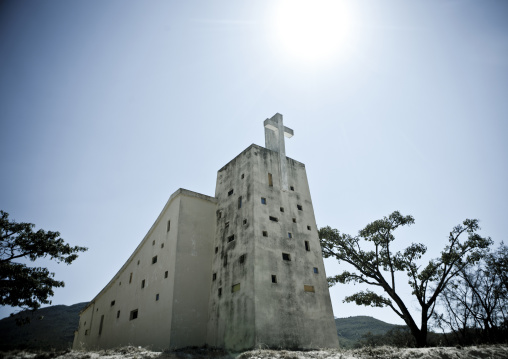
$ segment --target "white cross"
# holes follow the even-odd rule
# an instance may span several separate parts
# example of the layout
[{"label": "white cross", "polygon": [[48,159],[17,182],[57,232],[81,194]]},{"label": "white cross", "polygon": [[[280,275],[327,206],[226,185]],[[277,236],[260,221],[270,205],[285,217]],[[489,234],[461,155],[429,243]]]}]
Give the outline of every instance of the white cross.
[{"label": "white cross", "polygon": [[277,112],[273,117],[264,121],[265,133],[265,147],[268,149],[279,153],[279,163],[281,184],[282,190],[288,190],[287,166],[287,162],[285,154],[285,137],[291,138],[294,134],[293,130],[283,125],[283,116]]}]

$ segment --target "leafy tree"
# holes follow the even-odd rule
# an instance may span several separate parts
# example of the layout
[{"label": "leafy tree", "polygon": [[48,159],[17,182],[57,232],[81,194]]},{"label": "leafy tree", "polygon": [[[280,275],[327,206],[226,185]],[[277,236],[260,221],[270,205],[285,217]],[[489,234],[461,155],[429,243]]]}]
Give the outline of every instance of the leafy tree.
[{"label": "leafy tree", "polygon": [[[479,230],[478,219],[466,219],[463,224],[455,227],[449,235],[448,242],[438,258],[431,260],[423,267],[417,263],[426,252],[426,245],[413,243],[403,250],[394,253],[390,247],[395,238],[393,232],[399,227],[414,224],[414,219],[411,215],[405,216],[396,211],[387,217],[370,223],[355,236],[344,234],[327,226],[319,230],[323,256],[336,258],[340,262],[346,262],[354,268],[354,272],[344,271],[338,275],[328,278],[329,285],[353,283],[362,283],[382,288],[388,297],[377,294],[369,290],[359,292],[345,298],[344,302],[354,302],[358,305],[377,307],[389,307],[401,318],[405,321],[416,341],[416,346],[421,347],[427,344],[428,323],[433,313],[438,296],[447,286],[450,280],[455,277],[467,266],[480,260],[486,253],[492,242],[491,238],[484,238],[475,232]],[[421,324],[419,328],[397,291],[395,273],[400,271],[406,273],[410,287],[421,308]],[[462,241],[460,237],[467,232],[467,239]]]},{"label": "leafy tree", "polygon": [[76,246],[72,247],[65,243],[58,232],[45,231],[41,229],[34,231],[34,224],[28,223],[19,223],[9,220],[8,213],[0,210],[0,305],[6,305],[34,311],[44,304],[50,304],[49,296],[54,295],[53,288],[64,287],[64,282],[53,279],[54,275],[47,268],[39,267],[31,267],[17,261],[22,260],[29,260],[33,262],[40,258],[48,257],[58,263],[63,262],[70,265],[78,256],[76,253],[86,251],[88,248]]}]

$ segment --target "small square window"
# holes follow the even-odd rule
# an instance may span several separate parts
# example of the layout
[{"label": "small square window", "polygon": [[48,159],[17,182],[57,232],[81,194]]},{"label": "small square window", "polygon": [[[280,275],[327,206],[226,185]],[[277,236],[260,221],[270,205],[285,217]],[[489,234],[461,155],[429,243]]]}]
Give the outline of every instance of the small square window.
[{"label": "small square window", "polygon": [[222,288],[218,288],[218,296],[221,297],[222,293]]},{"label": "small square window", "polygon": [[243,222],[244,225],[248,224],[247,223],[247,219],[244,219]]},{"label": "small square window", "polygon": [[301,211],[302,209],[303,211],[303,209],[302,205],[299,205],[298,203],[297,208],[297,209]]},{"label": "small square window", "polygon": [[261,204],[266,205],[266,198],[263,198],[262,196],[261,200]]},{"label": "small square window", "polygon": [[111,306],[114,306],[115,304],[115,300],[111,301]]},{"label": "small square window", "polygon": [[245,260],[246,255],[244,254],[240,256],[239,260],[240,264],[242,264],[246,261]]},{"label": "small square window", "polygon": [[271,216],[269,216],[270,221],[277,222],[278,222],[278,218]]},{"label": "small square window", "polygon": [[311,226],[308,225],[307,228],[309,230],[311,230]]},{"label": "small square window", "polygon": [[272,284],[273,283],[277,283],[277,276],[275,275],[271,275]]},{"label": "small square window", "polygon": [[164,248],[164,243],[161,243],[161,249]]},{"label": "small square window", "polygon": [[232,235],[228,237],[228,243],[234,241],[235,240],[235,236],[233,235]]},{"label": "small square window", "polygon": [[282,253],[282,259],[286,261],[291,261],[290,256],[290,254],[286,253]]},{"label": "small square window", "polygon": [[152,259],[152,264],[158,263],[157,262],[157,256],[154,256]]},{"label": "small square window", "polygon": [[119,311],[118,309],[116,318],[118,319],[120,316],[120,309]]},{"label": "small square window", "polygon": [[292,218],[293,223],[296,223],[296,218]]},{"label": "small square window", "polygon": [[170,220],[168,220],[167,225],[167,232],[171,231],[170,230]]},{"label": "small square window", "polygon": [[293,191],[294,191],[294,186],[290,186],[290,190]]},{"label": "small square window", "polygon": [[241,179],[244,179],[245,175],[243,173],[241,176]]},{"label": "small square window", "polygon": [[288,232],[288,238],[291,239],[292,237],[292,233]]},{"label": "small square window", "polygon": [[164,278],[168,278],[168,271],[165,271]]},{"label": "small square window", "polygon": [[231,292],[233,293],[239,291],[240,289],[240,283],[238,283],[234,285],[233,284]]},{"label": "small square window", "polygon": [[218,247],[215,247],[215,253],[218,253]]},{"label": "small square window", "polygon": [[213,273],[212,280],[215,281],[217,277],[217,274],[215,273]]},{"label": "small square window", "polygon": [[304,291],[306,292],[310,292],[314,293],[315,291],[314,286],[308,285],[304,285]]},{"label": "small square window", "polygon": [[143,279],[141,284],[141,288],[144,288],[145,286],[145,280]]},{"label": "small square window", "polygon": [[317,274],[319,273],[318,268],[316,267],[314,267],[313,270],[314,273]]},{"label": "small square window", "polygon": [[156,294],[156,299],[154,300],[158,301],[159,299],[159,294]]},{"label": "small square window", "polygon": [[137,309],[130,312],[130,320],[133,320],[138,318],[138,311]]},{"label": "small square window", "polygon": [[310,251],[310,246],[309,241],[305,241],[305,247],[306,251]]},{"label": "small square window", "polygon": [[267,231],[263,231],[263,233],[262,231],[263,237],[267,237]]},{"label": "small square window", "polygon": [[232,189],[228,192],[228,196],[231,196],[234,192],[234,190]]},{"label": "small square window", "polygon": [[282,207],[280,207],[280,212],[284,212],[284,208]]}]

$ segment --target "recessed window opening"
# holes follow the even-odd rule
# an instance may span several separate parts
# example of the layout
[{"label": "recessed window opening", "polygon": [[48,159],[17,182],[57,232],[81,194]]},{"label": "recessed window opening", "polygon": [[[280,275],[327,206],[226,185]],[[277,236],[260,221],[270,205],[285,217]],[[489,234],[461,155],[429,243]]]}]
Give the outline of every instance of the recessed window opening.
[{"label": "recessed window opening", "polygon": [[304,285],[304,291],[306,292],[310,292],[314,293],[315,291],[314,286],[308,285]]},{"label": "recessed window opening", "polygon": [[311,226],[307,225],[307,229],[310,230],[311,230]]},{"label": "recessed window opening", "polygon": [[120,316],[120,309],[119,311],[118,309],[116,318],[118,319]]},{"label": "recessed window opening", "polygon": [[235,240],[235,236],[233,235],[232,235],[228,237],[228,243],[234,241]]},{"label": "recessed window opening", "polygon": [[280,207],[280,212],[284,212],[284,208],[282,207]]},{"label": "recessed window opening", "polygon": [[294,186],[290,186],[290,190],[293,191],[294,191]]},{"label": "recessed window opening", "polygon": [[140,264],[140,260],[138,260],[137,263],[138,266]]},{"label": "recessed window opening", "polygon": [[314,273],[318,274],[319,272],[317,267],[314,267],[313,270]]},{"label": "recessed window opening", "polygon": [[220,211],[218,211],[218,214],[217,215],[219,220],[222,216],[222,212]]},{"label": "recessed window opening", "polygon": [[273,185],[272,174],[270,173],[268,173],[268,181],[269,187],[273,187]]},{"label": "recessed window opening", "polygon": [[121,282],[119,282],[119,286],[121,286]]},{"label": "recessed window opening", "polygon": [[215,273],[213,273],[212,280],[215,281],[217,277],[217,274]]},{"label": "recessed window opening", "polygon": [[310,251],[310,246],[309,241],[305,241],[305,247],[306,251]]},{"label": "recessed window opening", "polygon": [[145,280],[143,279],[141,284],[141,288],[144,288],[145,286]]},{"label": "recessed window opening", "polygon": [[293,223],[296,223],[296,218],[292,218]]},{"label": "recessed window opening", "polygon": [[299,205],[298,203],[297,208],[297,209],[301,211],[302,209],[303,211],[303,209],[302,205]]},{"label": "recessed window opening", "polygon": [[168,220],[167,225],[167,232],[171,231],[170,230],[170,220]]},{"label": "recessed window opening", "polygon": [[165,273],[164,278],[168,278],[168,271],[165,271]]},{"label": "recessed window opening", "polygon": [[288,238],[291,239],[292,237],[292,233],[288,232]]},{"label": "recessed window opening", "polygon": [[262,233],[264,237],[267,237],[267,231],[263,231]]},{"label": "recessed window opening", "polygon": [[155,240],[153,240],[152,245],[155,245]]},{"label": "recessed window opening", "polygon": [[101,315],[101,317],[99,329],[99,335],[101,335],[103,327],[104,317],[104,315]]},{"label": "recessed window opening", "polygon": [[271,275],[271,279],[272,283],[277,283],[277,276],[275,275]]},{"label": "recessed window opening", "polygon": [[240,290],[240,283],[236,283],[238,284],[234,284],[232,287],[231,293],[232,291],[232,293],[236,292]]},{"label": "recessed window opening", "polygon": [[227,266],[227,254],[224,258],[224,262],[223,263],[224,267]]},{"label": "recessed window opening", "polygon": [[218,247],[215,247],[215,253],[218,253]]},{"label": "recessed window opening", "polygon": [[222,288],[218,288],[218,296],[221,297],[222,293]]},{"label": "recessed window opening", "polygon": [[239,260],[240,264],[242,264],[246,261],[245,260],[246,255],[244,254],[240,256]]},{"label": "recessed window opening", "polygon": [[159,299],[159,294],[156,294],[156,299],[154,300],[158,301]]},{"label": "recessed window opening", "polygon": [[133,273],[131,271],[129,279],[129,285],[132,281]]},{"label": "recessed window opening", "polygon": [[161,243],[161,249],[164,248],[164,243]]},{"label": "recessed window opening", "polygon": [[244,225],[248,224],[247,223],[247,219],[244,219],[243,222]]},{"label": "recessed window opening", "polygon": [[261,200],[261,204],[266,205],[266,198],[263,198],[262,196]]},{"label": "recessed window opening", "polygon": [[228,192],[228,196],[231,196],[233,194],[234,190],[232,189]]},{"label": "recessed window opening", "polygon": [[134,310],[133,309],[130,313],[130,317],[129,317],[130,319],[128,320],[133,320],[138,318],[138,309]]},{"label": "recessed window opening", "polygon": [[271,216],[269,216],[270,221],[278,222],[278,218]]},{"label": "recessed window opening", "polygon": [[85,330],[85,335],[88,335],[88,329]]},{"label": "recessed window opening", "polygon": [[157,261],[157,256],[154,256],[152,259],[152,264],[155,264]]},{"label": "recessed window opening", "polygon": [[239,210],[242,206],[242,197],[241,195],[238,199],[238,208]]},{"label": "recessed window opening", "polygon": [[241,176],[241,179],[244,179],[245,175],[243,173]]},{"label": "recessed window opening", "polygon": [[229,226],[229,221],[227,222],[225,222],[225,228],[228,228]]},{"label": "recessed window opening", "polygon": [[286,261],[291,261],[290,256],[290,254],[286,253],[282,253],[282,259]]},{"label": "recessed window opening", "polygon": [[110,304],[112,305],[110,306],[113,306],[115,305],[115,300],[114,300],[113,301],[112,300]]}]

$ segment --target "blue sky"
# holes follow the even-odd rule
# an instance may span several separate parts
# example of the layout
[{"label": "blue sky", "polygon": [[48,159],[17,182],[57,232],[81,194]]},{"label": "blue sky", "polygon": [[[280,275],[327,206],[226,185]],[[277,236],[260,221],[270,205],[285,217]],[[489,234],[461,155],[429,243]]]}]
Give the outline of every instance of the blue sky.
[{"label": "blue sky", "polygon": [[[399,232],[399,248],[418,241],[428,246],[430,259],[439,253],[451,228],[466,218],[480,218],[481,234],[502,242],[508,210],[508,21],[507,1],[345,1],[316,17],[332,14],[333,23],[319,32],[320,23],[306,18],[312,7],[299,14],[277,1],[4,1],[0,7],[0,150],[2,154],[2,174],[0,178],[0,207],[18,221],[30,222],[45,230],[58,230],[68,243],[90,247],[70,267],[45,262],[67,286],[54,292],[53,304],[70,304],[91,300],[120,268],[152,225],[171,193],[181,187],[212,196],[215,191],[216,171],[252,143],[264,145],[263,120],[278,112],[284,115],[285,124],[296,132],[286,143],[286,155],[306,164],[318,227],[329,225],[352,235],[368,223],[396,211],[415,216],[416,224]],[[389,309],[373,309],[342,303],[343,297],[361,288],[341,285],[330,289],[335,316],[368,315],[393,323],[402,323]],[[326,259],[327,275],[337,274],[342,267]],[[11,308],[0,308],[0,316],[9,315]],[[416,316],[416,304],[407,297]]]}]

